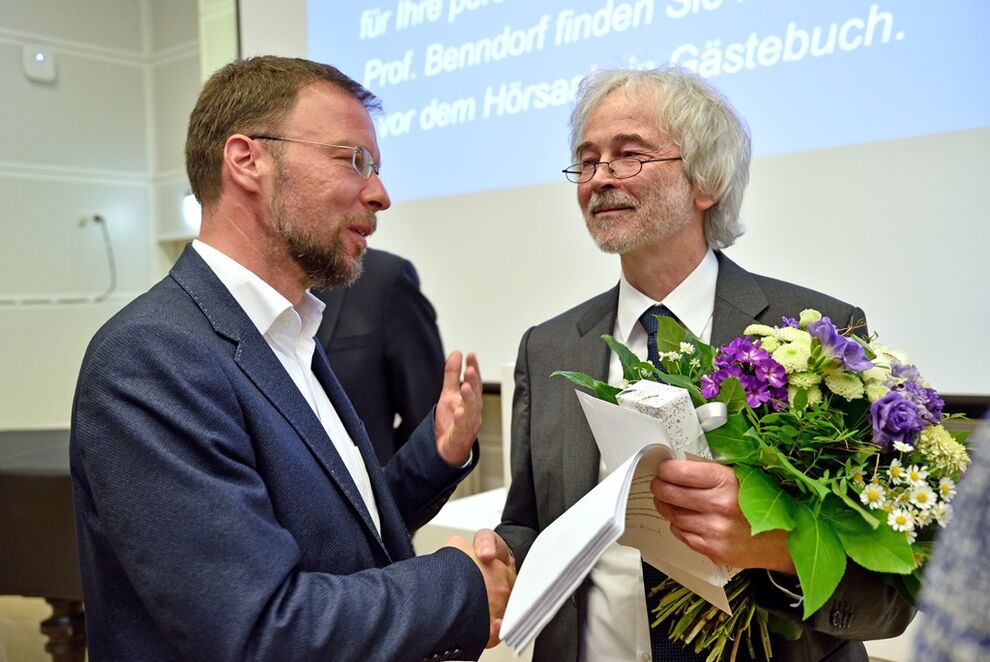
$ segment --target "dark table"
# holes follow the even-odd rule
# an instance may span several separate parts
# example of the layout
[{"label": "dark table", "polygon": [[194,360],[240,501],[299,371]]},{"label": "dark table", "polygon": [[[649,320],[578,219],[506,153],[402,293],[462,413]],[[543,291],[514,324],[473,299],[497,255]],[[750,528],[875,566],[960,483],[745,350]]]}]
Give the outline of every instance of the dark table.
[{"label": "dark table", "polygon": [[38,431],[0,431],[0,595],[16,595],[44,598],[53,609],[53,615],[41,623],[41,630],[48,638],[45,648],[55,662],[83,662],[85,654],[85,635],[81,584],[77,557],[68,455],[68,430],[42,430]]}]

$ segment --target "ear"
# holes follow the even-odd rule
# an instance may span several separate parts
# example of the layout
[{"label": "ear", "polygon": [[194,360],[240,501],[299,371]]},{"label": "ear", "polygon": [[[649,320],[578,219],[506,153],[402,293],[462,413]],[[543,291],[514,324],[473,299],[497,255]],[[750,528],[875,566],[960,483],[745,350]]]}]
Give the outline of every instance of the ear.
[{"label": "ear", "polygon": [[257,142],[241,134],[233,134],[227,138],[224,146],[223,157],[223,169],[231,184],[247,192],[258,193],[261,189],[261,178],[267,169],[263,160],[263,154]]},{"label": "ear", "polygon": [[693,202],[695,209],[702,212],[706,211],[718,202],[718,199],[713,194],[696,190],[694,191]]}]

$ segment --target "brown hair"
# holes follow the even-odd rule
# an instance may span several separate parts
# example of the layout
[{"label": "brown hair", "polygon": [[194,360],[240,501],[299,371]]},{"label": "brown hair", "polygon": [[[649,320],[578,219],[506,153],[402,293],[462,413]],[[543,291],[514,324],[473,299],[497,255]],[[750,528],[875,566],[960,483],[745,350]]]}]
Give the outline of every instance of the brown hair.
[{"label": "brown hair", "polygon": [[202,206],[208,206],[220,198],[222,184],[221,169],[224,146],[228,137],[237,133],[250,134],[274,132],[294,106],[299,91],[316,81],[326,81],[358,100],[369,110],[380,109],[380,103],[372,93],[334,67],[303,59],[272,56],[260,56],[234,61],[215,72],[204,85],[190,116],[185,147],[186,169],[193,193]]}]

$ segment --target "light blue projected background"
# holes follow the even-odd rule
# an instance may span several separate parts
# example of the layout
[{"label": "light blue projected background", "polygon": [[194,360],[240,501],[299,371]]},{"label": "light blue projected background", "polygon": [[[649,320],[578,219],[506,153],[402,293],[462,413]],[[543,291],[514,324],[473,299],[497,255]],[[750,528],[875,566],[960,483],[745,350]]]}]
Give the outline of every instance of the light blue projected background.
[{"label": "light blue projected background", "polygon": [[755,155],[780,154],[990,126],[990,87],[987,83],[990,43],[983,34],[990,25],[990,1],[968,0],[940,3],[928,0],[840,1],[734,0],[390,0],[342,3],[309,0],[307,22],[310,57],[333,64],[364,84],[383,100],[384,114],[375,117],[384,161],[383,176],[394,200],[408,200],[561,181],[560,169],[568,164],[567,123],[575,81],[594,67],[637,66],[674,62],[698,70],[724,91],[751,125]]}]

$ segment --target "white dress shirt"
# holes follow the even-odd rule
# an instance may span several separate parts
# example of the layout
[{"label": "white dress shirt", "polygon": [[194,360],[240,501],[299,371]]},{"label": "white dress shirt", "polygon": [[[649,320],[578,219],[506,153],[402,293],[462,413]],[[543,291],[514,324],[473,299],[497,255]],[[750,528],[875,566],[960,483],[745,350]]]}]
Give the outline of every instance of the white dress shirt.
[{"label": "white dress shirt", "polygon": [[[584,662],[598,662],[606,660],[634,660],[646,662],[652,659],[640,554],[637,549],[613,543],[590,572],[586,622],[581,630],[580,659]],[[710,341],[719,263],[710,249],[697,267],[661,302],[656,302],[629,284],[624,275],[620,278],[618,304],[613,336],[641,357],[647,357],[647,336],[638,318],[652,306],[662,303],[697,337],[706,342]],[[623,381],[621,365],[617,355],[612,352],[607,383],[620,386]],[[606,472],[603,462],[599,470],[599,480],[605,477]]]},{"label": "white dress shirt", "polygon": [[317,380],[312,368],[315,349],[315,334],[321,322],[325,304],[307,290],[299,303],[294,306],[282,295],[258,276],[225,254],[197,239],[192,243],[193,247],[232,295],[264,338],[321,423],[338,454],[346,466],[366,505],[377,530],[381,533],[380,519],[366,466],[361,455],[324,390]]}]

